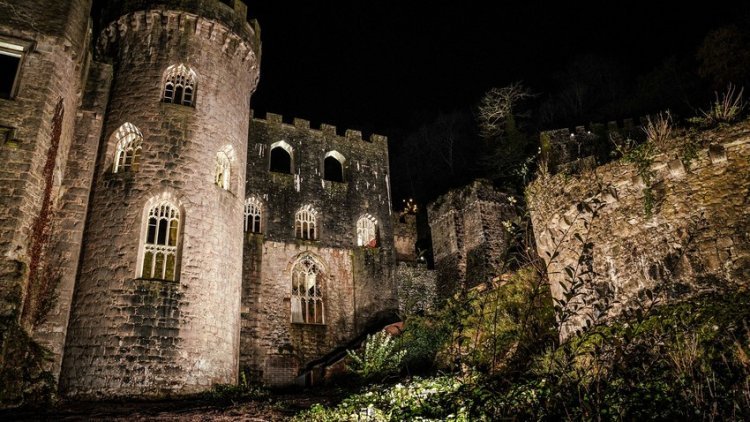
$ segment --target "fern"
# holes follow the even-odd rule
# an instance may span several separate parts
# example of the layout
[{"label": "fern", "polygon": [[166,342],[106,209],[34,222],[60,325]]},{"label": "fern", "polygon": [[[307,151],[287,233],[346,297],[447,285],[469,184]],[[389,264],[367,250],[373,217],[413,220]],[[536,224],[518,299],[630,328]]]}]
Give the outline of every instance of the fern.
[{"label": "fern", "polygon": [[396,342],[393,339],[387,332],[382,331],[372,335],[368,335],[366,341],[363,354],[361,355],[351,350],[346,350],[351,362],[348,368],[365,380],[381,380],[397,372],[406,353],[406,350],[397,350]]}]

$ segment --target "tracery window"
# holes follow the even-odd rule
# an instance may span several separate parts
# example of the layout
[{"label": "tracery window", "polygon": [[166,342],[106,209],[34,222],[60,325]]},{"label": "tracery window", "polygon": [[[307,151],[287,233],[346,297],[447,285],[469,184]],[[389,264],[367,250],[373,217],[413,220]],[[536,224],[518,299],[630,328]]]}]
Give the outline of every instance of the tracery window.
[{"label": "tracery window", "polygon": [[196,89],[196,73],[181,63],[180,65],[173,65],[167,68],[164,77],[164,89],[162,99],[163,102],[189,106],[193,106]]},{"label": "tracery window", "polygon": [[164,200],[151,207],[148,212],[146,223],[147,224],[143,251],[141,278],[175,281],[177,277],[177,259],[179,239],[179,232],[180,214],[178,208],[169,201]]},{"label": "tracery window", "polygon": [[311,205],[305,205],[295,214],[295,234],[297,238],[307,240],[316,240],[318,235],[316,221],[317,223],[317,212],[313,209]]},{"label": "tracery window", "polygon": [[324,309],[323,296],[321,290],[321,282],[323,275],[320,267],[310,255],[304,255],[295,264],[292,269],[291,315],[291,320],[293,323],[314,324],[324,324]]},{"label": "tracery window", "polygon": [[113,173],[128,172],[137,172],[139,168],[143,137],[141,132],[133,123],[126,122],[117,129],[113,135],[117,141],[113,167]]},{"label": "tracery window", "polygon": [[256,233],[262,233],[261,229],[262,209],[262,204],[260,200],[254,197],[248,197],[245,203],[245,223],[244,228],[245,232]]},{"label": "tracery window", "polygon": [[376,226],[377,222],[375,218],[369,215],[363,215],[357,222],[357,246],[373,247],[377,247]]}]

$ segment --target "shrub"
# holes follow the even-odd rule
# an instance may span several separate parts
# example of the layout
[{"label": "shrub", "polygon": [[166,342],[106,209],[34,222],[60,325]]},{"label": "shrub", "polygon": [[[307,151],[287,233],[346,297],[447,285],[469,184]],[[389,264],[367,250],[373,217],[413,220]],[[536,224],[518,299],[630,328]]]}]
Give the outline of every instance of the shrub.
[{"label": "shrub", "polygon": [[406,352],[402,350],[397,350],[397,344],[390,335],[386,331],[381,331],[373,335],[369,335],[366,340],[364,352],[361,356],[350,350],[346,350],[351,362],[349,369],[358,375],[363,379],[368,381],[377,380],[381,381],[387,377],[396,373],[400,370],[401,363]]}]

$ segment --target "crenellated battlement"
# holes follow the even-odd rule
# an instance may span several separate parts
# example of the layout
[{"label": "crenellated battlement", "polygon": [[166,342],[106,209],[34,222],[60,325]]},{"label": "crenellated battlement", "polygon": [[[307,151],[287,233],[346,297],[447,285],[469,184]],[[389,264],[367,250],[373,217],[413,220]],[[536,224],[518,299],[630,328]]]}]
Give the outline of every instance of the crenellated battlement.
[{"label": "crenellated battlement", "polygon": [[543,156],[547,159],[550,169],[553,173],[570,170],[570,168],[582,165],[589,165],[592,160],[601,164],[611,159],[611,155],[614,145],[610,140],[611,135],[624,138],[641,139],[645,135],[642,128],[646,121],[646,116],[638,119],[628,118],[617,121],[610,121],[606,123],[593,123],[567,128],[544,131],[540,133],[540,145]]},{"label": "crenellated battlement", "polygon": [[[100,54],[107,55],[120,39],[126,37],[129,33],[163,31],[171,34],[179,32],[199,37],[214,43],[221,51],[231,57],[237,58],[248,65],[251,71],[257,73],[261,46],[260,38],[260,29],[256,21],[252,27],[247,21],[242,26],[238,26],[234,21],[216,17],[200,15],[187,11],[169,9],[162,4],[145,10],[136,10],[120,16],[104,27],[99,37],[97,49]],[[234,22],[234,25],[228,23]]]},{"label": "crenellated battlement", "polygon": [[356,141],[361,141],[378,144],[387,144],[387,136],[376,134],[372,134],[368,137],[364,137],[360,130],[346,129],[342,130],[333,125],[322,123],[318,126],[312,125],[310,121],[302,118],[287,118],[278,114],[267,112],[264,118],[255,116],[255,110],[251,110],[251,119],[255,122],[271,125],[293,127],[297,129],[304,129],[325,136],[335,136],[349,140]]}]

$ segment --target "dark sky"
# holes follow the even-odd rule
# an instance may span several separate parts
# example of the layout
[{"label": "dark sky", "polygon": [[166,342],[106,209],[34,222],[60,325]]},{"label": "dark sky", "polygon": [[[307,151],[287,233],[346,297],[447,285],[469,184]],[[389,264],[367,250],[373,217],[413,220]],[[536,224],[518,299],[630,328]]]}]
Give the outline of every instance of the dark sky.
[{"label": "dark sky", "polygon": [[471,107],[487,89],[521,79],[538,92],[544,92],[550,83],[550,76],[575,55],[592,54],[613,59],[634,75],[646,71],[671,54],[694,54],[695,47],[708,31],[745,14],[748,7],[710,1],[692,7],[685,1],[676,6],[654,0],[649,2],[595,2],[563,1],[548,4],[536,1],[485,1],[486,6],[473,2],[421,2],[401,0],[300,1],[296,2],[248,0],[249,15],[259,20],[262,30],[263,52],[260,86],[253,98],[253,107],[261,113],[268,111],[351,128],[391,135],[405,132],[417,126],[423,117],[435,112]]}]

